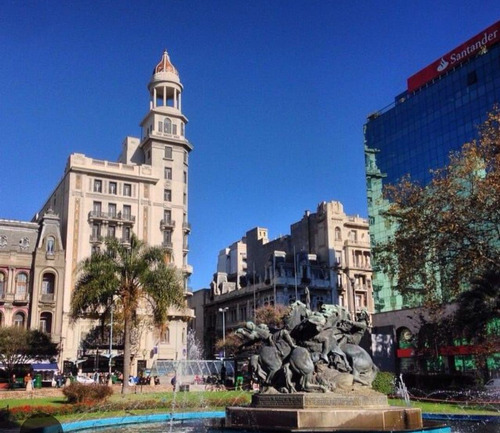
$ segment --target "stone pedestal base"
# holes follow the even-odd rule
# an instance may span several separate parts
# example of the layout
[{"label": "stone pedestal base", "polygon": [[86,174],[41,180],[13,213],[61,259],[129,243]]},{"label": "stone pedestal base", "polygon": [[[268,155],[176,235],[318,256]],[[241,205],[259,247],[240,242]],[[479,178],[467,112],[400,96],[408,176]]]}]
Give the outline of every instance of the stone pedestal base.
[{"label": "stone pedestal base", "polygon": [[388,406],[386,396],[376,393],[369,395],[339,395],[335,393],[327,394],[298,394],[255,395],[251,407],[227,407],[225,427],[236,428],[257,428],[264,431],[304,432],[319,431],[338,431],[347,430],[368,431],[415,430],[423,427],[420,409]]}]

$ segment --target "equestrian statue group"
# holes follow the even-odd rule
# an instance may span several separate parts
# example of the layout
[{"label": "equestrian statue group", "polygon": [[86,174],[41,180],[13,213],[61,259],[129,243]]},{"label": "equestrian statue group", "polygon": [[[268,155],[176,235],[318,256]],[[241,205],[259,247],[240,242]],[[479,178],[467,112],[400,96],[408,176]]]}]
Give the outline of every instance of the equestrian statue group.
[{"label": "equestrian statue group", "polygon": [[271,329],[265,324],[256,325],[252,322],[247,322],[244,327],[237,329],[236,333],[243,341],[240,349],[260,342],[258,354],[250,356],[250,366],[253,380],[261,384],[261,393],[327,392],[350,387],[355,383],[365,387],[370,387],[378,371],[370,356],[359,344],[362,337],[369,325],[369,314],[363,310],[353,318],[345,308],[337,305],[323,304],[318,311],[312,312],[308,305],[296,300],[283,319],[284,325],[281,329]]}]

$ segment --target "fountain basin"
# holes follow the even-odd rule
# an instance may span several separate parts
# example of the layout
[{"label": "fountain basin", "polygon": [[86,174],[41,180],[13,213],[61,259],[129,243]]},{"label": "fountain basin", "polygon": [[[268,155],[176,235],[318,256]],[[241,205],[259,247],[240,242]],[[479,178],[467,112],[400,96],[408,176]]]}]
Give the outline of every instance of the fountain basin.
[{"label": "fountain basin", "polygon": [[[310,393],[282,394],[257,394],[252,397],[252,403],[250,407],[228,407],[226,410],[225,427],[229,429],[246,429],[251,426],[261,431],[296,432],[327,431],[363,431],[367,432],[382,431],[424,431],[428,428],[423,423],[421,410],[417,408],[399,407],[390,406],[385,395],[374,392],[356,394],[348,393],[331,393],[326,394]],[[430,430],[438,432],[450,432],[449,428],[440,425],[441,430]]]}]

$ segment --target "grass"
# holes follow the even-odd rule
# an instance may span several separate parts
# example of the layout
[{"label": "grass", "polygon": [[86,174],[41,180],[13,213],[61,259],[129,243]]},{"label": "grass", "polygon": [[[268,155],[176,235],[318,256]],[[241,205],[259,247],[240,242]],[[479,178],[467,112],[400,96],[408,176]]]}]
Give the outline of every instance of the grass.
[{"label": "grass", "polygon": [[[420,408],[423,413],[435,413],[458,414],[481,415],[499,415],[499,407],[494,405],[488,404],[483,405],[470,402],[467,403],[463,402],[459,403],[433,402],[424,402],[415,400],[411,400],[411,407]],[[405,406],[406,404],[402,399],[390,399],[388,404],[395,406]]]},{"label": "grass", "polygon": [[[225,406],[250,404],[252,393],[243,391],[220,391],[218,392],[186,392],[180,393],[164,392],[124,395],[117,393],[112,396],[105,402],[93,404],[88,412],[84,411],[77,413],[56,415],[58,419],[62,422],[109,417],[123,417],[133,415],[164,413],[180,411],[209,411],[224,410]],[[426,413],[468,414],[473,415],[499,415],[498,406],[481,406],[463,403],[457,404],[429,402],[411,401],[411,407],[419,408]],[[0,409],[30,406],[34,408],[38,406],[53,407],[54,409],[68,407],[65,398],[61,397],[44,397],[28,399],[20,399],[12,398],[0,400]],[[390,398],[389,403],[395,406],[406,406],[404,400]]]}]

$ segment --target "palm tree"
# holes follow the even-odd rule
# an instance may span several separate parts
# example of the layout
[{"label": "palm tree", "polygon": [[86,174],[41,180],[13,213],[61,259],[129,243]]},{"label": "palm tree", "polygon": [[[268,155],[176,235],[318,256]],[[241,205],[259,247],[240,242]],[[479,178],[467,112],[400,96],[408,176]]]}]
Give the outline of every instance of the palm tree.
[{"label": "palm tree", "polygon": [[97,251],[80,263],[80,273],[72,297],[70,315],[72,319],[87,318],[99,319],[103,322],[110,313],[116,300],[121,312],[124,334],[124,378],[122,392],[128,392],[128,376],[130,372],[131,352],[131,336],[135,321],[140,320],[137,315],[138,308],[147,308],[148,315],[156,326],[165,326],[168,318],[168,307],[185,308],[185,301],[182,281],[179,271],[172,265],[166,262],[166,252],[163,248],[148,246],[133,234],[129,244],[124,244],[113,238],[106,238],[104,251]]}]

